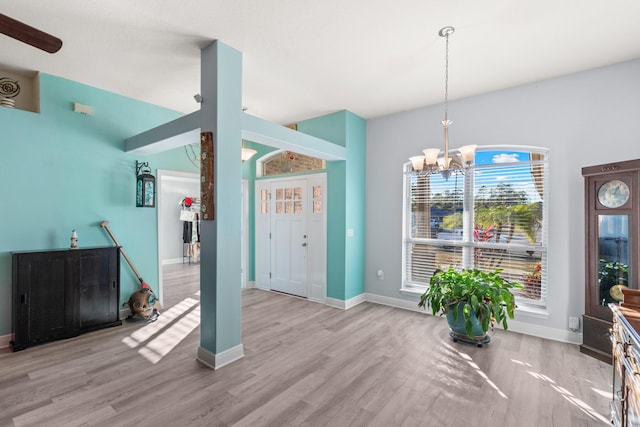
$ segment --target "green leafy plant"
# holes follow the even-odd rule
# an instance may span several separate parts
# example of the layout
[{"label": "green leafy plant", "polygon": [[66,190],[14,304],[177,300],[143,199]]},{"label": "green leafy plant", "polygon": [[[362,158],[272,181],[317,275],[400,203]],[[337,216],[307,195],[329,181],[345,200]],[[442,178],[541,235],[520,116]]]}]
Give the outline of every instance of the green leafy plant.
[{"label": "green leafy plant", "polygon": [[604,259],[600,259],[599,273],[600,295],[600,300],[604,306],[608,303],[613,303],[618,302],[611,297],[610,290],[614,285],[627,285],[628,279],[628,265],[617,261],[612,262]]},{"label": "green leafy plant", "polygon": [[507,317],[513,319],[516,306],[514,296],[511,289],[515,288],[522,289],[522,285],[509,282],[500,276],[502,270],[498,269],[490,272],[486,272],[476,269],[467,269],[459,271],[450,266],[447,270],[437,269],[430,280],[429,288],[421,296],[418,306],[425,309],[430,306],[433,314],[445,315],[456,304],[461,303],[458,309],[452,311],[454,322],[458,317],[460,311],[465,321],[465,329],[468,336],[473,336],[472,312],[477,318],[485,334],[494,321],[502,324],[505,330],[508,328]]}]

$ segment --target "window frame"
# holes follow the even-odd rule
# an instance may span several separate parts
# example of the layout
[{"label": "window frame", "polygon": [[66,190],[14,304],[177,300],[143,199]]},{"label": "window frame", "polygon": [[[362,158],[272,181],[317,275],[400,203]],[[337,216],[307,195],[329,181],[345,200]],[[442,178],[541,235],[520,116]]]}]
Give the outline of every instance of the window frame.
[{"label": "window frame", "polygon": [[[523,165],[540,164],[545,165],[542,174],[544,180],[541,193],[545,195],[542,204],[542,230],[539,245],[528,245],[505,243],[475,242],[473,234],[475,209],[474,202],[475,166],[463,175],[463,240],[444,240],[432,238],[420,238],[412,237],[412,216],[410,199],[412,195],[411,182],[411,176],[416,174],[412,171],[411,161],[403,164],[403,189],[402,260],[402,283],[401,292],[410,294],[421,293],[428,289],[428,284],[409,280],[412,267],[413,260],[409,251],[411,244],[420,243],[433,247],[461,248],[461,268],[474,268],[474,249],[479,247],[501,249],[505,249],[510,253],[533,251],[541,253],[542,276],[541,281],[541,295],[539,300],[516,296],[517,303],[521,305],[545,309],[548,304],[548,260],[547,256],[548,248],[549,209],[548,205],[549,183],[549,149],[540,147],[516,145],[487,145],[477,147],[476,153],[488,151],[524,152],[542,155],[542,160],[526,160]],[[480,165],[478,169],[491,168],[491,165]],[[452,175],[448,180],[455,179]]]}]

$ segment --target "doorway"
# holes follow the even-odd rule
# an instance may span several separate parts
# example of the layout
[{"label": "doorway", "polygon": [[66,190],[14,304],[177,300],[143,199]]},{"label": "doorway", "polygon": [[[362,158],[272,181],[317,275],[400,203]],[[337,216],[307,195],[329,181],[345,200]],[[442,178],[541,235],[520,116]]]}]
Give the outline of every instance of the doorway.
[{"label": "doorway", "polygon": [[321,302],[326,302],[326,173],[256,180],[255,202],[255,251],[256,287],[263,289],[283,292]]},{"label": "doorway", "polygon": [[[183,223],[180,216],[181,212],[180,202],[185,197],[190,197],[195,200],[200,197],[200,178],[199,174],[165,170],[158,170],[157,210],[158,220],[158,264],[159,268],[157,293],[162,305],[170,306],[177,302],[181,301],[183,296],[191,296],[195,289],[200,290],[200,265],[197,258],[197,254],[189,251],[184,242]],[[242,244],[242,287],[247,287],[247,278],[248,236],[246,232],[248,225],[248,206],[247,202],[248,188],[248,181],[243,179],[241,189],[242,193],[243,215],[241,234]],[[172,289],[165,287],[165,282]]]}]

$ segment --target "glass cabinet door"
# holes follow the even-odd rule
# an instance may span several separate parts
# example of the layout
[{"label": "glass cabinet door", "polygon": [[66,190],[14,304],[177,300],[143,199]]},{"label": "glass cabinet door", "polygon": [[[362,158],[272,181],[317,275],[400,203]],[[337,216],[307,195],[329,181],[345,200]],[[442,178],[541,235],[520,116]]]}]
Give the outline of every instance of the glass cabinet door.
[{"label": "glass cabinet door", "polygon": [[629,287],[629,256],[630,250],[629,215],[598,215],[598,269],[597,267],[599,288],[598,303],[604,307],[611,303],[620,303],[623,298],[622,289]]},{"label": "glass cabinet door", "polygon": [[611,364],[611,344],[608,339],[608,332],[611,328],[612,316],[611,307],[623,302],[625,288],[638,289],[640,280],[639,274],[640,246],[640,159],[582,167],[585,187],[585,309],[583,317],[583,340],[580,351]]}]

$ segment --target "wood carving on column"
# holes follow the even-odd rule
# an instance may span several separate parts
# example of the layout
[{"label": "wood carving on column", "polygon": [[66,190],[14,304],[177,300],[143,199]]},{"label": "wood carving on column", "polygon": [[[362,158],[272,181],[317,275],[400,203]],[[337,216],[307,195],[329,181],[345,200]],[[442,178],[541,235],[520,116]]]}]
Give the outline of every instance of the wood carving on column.
[{"label": "wood carving on column", "polygon": [[212,132],[201,132],[201,165],[200,169],[201,179],[201,207],[202,219],[207,220],[215,220],[214,187],[214,144]]}]

